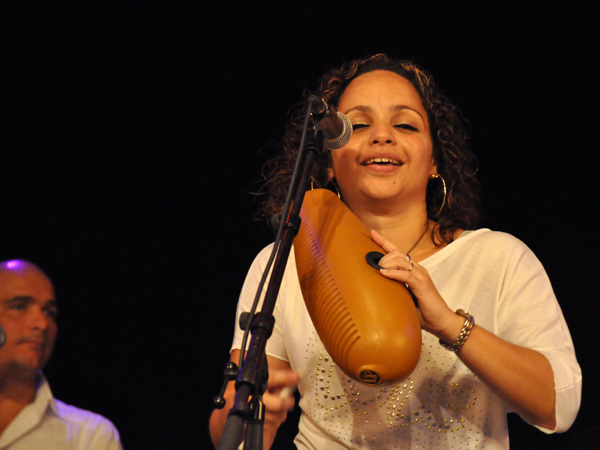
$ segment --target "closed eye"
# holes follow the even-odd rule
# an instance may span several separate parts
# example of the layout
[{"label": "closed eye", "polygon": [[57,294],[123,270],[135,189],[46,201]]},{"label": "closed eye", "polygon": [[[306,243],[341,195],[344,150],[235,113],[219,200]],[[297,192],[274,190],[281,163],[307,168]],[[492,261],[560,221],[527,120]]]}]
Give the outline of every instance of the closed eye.
[{"label": "closed eye", "polygon": [[[411,125],[406,123],[401,123],[403,124],[398,124],[394,125],[394,128],[398,128],[407,130],[412,131],[419,131],[417,128]],[[367,124],[362,124],[358,123],[360,124],[353,124],[352,128],[353,130],[354,131],[365,128],[367,128],[370,126]]]},{"label": "closed eye", "polygon": [[417,131],[419,130],[415,127],[409,124],[404,123],[402,124],[398,124],[394,125],[395,128],[399,128],[408,130],[413,131]]}]

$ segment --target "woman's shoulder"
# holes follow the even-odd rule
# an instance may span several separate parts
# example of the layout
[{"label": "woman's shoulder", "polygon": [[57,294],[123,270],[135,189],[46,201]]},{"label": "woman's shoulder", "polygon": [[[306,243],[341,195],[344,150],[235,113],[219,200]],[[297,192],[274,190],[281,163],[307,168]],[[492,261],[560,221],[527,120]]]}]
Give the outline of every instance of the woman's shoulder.
[{"label": "woman's shoulder", "polygon": [[427,260],[430,263],[440,262],[450,257],[464,257],[466,253],[471,255],[471,257],[475,254],[488,255],[505,256],[530,252],[527,246],[520,240],[514,236],[505,232],[492,230],[488,228],[482,228],[474,230],[465,230],[449,244],[445,246]]},{"label": "woman's shoulder", "polygon": [[481,228],[474,230],[465,230],[456,238],[452,244],[456,243],[465,244],[469,242],[473,244],[518,247],[527,247],[520,239],[509,233],[501,231],[493,230],[489,228]]},{"label": "woman's shoulder", "polygon": [[[268,266],[272,265],[274,257],[275,243],[271,242],[262,248],[256,255],[251,265],[252,268],[262,271]],[[285,266],[292,266],[295,270],[295,265],[294,246],[292,245],[289,251],[289,255]]]},{"label": "woman's shoulder", "polygon": [[268,258],[269,256],[272,252],[274,248],[274,242],[271,242],[262,248],[257,254],[255,258],[257,260],[262,260]]}]

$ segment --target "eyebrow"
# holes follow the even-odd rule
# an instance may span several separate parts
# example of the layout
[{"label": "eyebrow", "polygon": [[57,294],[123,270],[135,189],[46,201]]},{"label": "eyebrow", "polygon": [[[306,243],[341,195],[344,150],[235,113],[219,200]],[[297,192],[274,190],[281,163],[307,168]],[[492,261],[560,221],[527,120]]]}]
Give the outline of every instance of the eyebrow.
[{"label": "eyebrow", "polygon": [[[19,302],[24,302],[31,303],[35,302],[35,298],[31,296],[16,296],[11,298],[7,299],[2,303],[7,304],[11,304]],[[46,302],[44,306],[58,307],[58,301],[55,299],[51,299]]]},{"label": "eyebrow", "polygon": [[17,296],[5,300],[4,303],[10,303],[26,301],[26,302],[30,302],[34,301],[34,298],[30,296]]},{"label": "eyebrow", "polygon": [[[424,119],[421,113],[415,109],[409,106],[405,105],[394,105],[390,108],[392,112],[397,112],[405,110],[409,110],[414,112],[419,115],[423,119]],[[370,106],[364,105],[357,105],[347,110],[345,114],[347,114],[353,111],[367,112],[371,112],[374,110]]]}]

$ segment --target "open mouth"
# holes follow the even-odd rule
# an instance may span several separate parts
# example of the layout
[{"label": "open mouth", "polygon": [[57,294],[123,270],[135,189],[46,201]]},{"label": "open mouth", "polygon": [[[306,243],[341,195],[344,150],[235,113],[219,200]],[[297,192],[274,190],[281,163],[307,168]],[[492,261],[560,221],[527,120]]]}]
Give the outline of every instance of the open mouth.
[{"label": "open mouth", "polygon": [[403,163],[397,160],[386,158],[372,158],[362,163],[363,166],[367,166],[375,164],[378,165],[388,165],[401,166]]}]

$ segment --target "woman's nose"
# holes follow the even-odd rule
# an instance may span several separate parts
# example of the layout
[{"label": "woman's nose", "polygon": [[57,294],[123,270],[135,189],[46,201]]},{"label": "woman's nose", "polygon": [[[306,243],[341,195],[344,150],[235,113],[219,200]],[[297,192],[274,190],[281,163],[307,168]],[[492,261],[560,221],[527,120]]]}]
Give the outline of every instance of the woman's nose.
[{"label": "woman's nose", "polygon": [[389,125],[384,123],[380,123],[373,125],[371,137],[371,144],[379,145],[392,144],[396,143],[392,127]]}]

